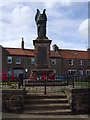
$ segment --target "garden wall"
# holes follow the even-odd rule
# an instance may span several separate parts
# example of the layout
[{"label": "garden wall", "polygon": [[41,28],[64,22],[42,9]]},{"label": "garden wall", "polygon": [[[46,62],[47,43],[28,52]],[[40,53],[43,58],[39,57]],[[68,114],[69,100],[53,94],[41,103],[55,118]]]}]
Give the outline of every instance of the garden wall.
[{"label": "garden wall", "polygon": [[10,89],[6,90],[2,90],[2,111],[5,112],[11,112],[18,113],[23,111],[24,102],[25,94],[26,94],[25,90],[21,89],[18,90],[14,89]]},{"label": "garden wall", "polygon": [[66,90],[67,97],[70,104],[71,110],[72,110],[72,114],[82,114],[86,113],[90,114],[90,88],[84,89],[70,89],[69,86]]}]

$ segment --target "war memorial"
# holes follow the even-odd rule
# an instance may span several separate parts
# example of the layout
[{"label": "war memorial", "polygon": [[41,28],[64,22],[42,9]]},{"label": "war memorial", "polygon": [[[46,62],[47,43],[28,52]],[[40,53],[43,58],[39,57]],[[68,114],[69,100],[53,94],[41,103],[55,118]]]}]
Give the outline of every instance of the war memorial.
[{"label": "war memorial", "polygon": [[[66,115],[68,118],[68,115],[76,115],[85,114],[85,115],[90,113],[90,96],[89,91],[90,93],[90,88],[89,83],[90,85],[89,77],[81,80],[78,85],[78,83],[75,77],[73,76],[70,77],[66,76],[57,80],[54,75],[51,80],[49,75],[54,74],[54,70],[50,68],[50,55],[51,57],[50,47],[52,40],[50,40],[46,34],[47,32],[46,28],[47,22],[47,21],[46,9],[45,8],[41,14],[39,9],[37,9],[37,12],[35,16],[35,20],[37,29],[37,36],[35,40],[33,40],[35,60],[35,66],[32,70],[32,74],[31,79],[25,79],[21,73],[19,76],[19,78],[16,85],[15,83],[14,85],[15,81],[11,83],[12,82],[8,81],[8,85],[6,81],[5,80],[2,84],[2,115],[4,120],[6,113],[7,115],[11,114],[15,114],[20,117],[19,114],[25,118],[25,116],[34,115],[32,116],[39,115],[38,116],[42,115],[42,119],[45,114],[47,117],[52,116],[54,116],[54,118],[58,116]],[[34,78],[36,77],[34,76],[38,76],[42,77],[39,80]],[[3,88],[4,85],[4,90]],[[9,88],[7,87],[10,86]]]}]

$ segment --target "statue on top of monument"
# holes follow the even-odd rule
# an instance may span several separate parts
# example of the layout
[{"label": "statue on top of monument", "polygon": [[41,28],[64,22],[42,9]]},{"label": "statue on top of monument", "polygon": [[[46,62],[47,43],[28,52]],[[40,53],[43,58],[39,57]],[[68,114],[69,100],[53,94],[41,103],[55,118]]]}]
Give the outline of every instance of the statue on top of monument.
[{"label": "statue on top of monument", "polygon": [[39,38],[43,38],[46,37],[46,25],[47,17],[45,13],[46,9],[43,10],[43,14],[40,13],[39,9],[37,9],[37,12],[35,18],[36,23],[37,27],[38,36]]}]

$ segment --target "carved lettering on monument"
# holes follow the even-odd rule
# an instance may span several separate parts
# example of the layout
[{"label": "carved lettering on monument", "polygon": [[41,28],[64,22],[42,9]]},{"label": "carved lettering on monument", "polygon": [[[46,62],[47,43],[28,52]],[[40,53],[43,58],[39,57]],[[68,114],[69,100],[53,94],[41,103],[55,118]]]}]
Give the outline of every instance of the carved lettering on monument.
[{"label": "carved lettering on monument", "polygon": [[47,64],[47,47],[38,47],[37,56],[38,64]]}]

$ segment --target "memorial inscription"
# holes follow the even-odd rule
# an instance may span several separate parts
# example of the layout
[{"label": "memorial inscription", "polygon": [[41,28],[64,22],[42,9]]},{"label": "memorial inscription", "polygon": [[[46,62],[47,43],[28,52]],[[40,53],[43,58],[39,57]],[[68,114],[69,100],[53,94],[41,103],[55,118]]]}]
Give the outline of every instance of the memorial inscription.
[{"label": "memorial inscription", "polygon": [[47,64],[47,47],[38,47],[38,63],[41,64]]}]

